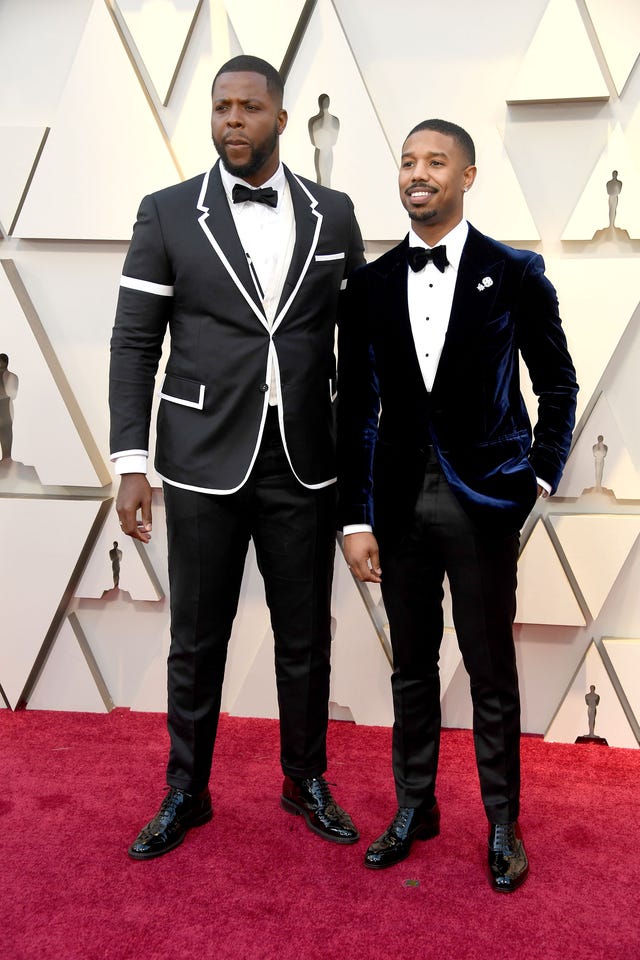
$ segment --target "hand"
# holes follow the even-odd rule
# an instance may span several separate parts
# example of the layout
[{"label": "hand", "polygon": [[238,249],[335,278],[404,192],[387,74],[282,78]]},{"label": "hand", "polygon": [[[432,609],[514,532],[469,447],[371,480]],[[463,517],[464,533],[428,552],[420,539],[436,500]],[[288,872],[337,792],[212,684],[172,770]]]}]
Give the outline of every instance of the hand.
[{"label": "hand", "polygon": [[[128,473],[121,476],[120,485],[116,502],[116,508],[120,521],[120,525],[124,533],[144,543],[148,543],[151,539],[152,521],[151,499],[152,495],[151,488],[146,476],[140,473]],[[137,520],[137,513],[140,508],[141,520]]]},{"label": "hand", "polygon": [[368,532],[363,532],[345,535],[343,543],[344,555],[353,574],[361,582],[367,582],[381,583],[381,572],[377,540],[373,534]]},{"label": "hand", "polygon": [[542,497],[543,499],[547,499],[549,496],[549,492],[543,487],[539,484],[538,483],[537,490],[537,496],[538,498]]}]

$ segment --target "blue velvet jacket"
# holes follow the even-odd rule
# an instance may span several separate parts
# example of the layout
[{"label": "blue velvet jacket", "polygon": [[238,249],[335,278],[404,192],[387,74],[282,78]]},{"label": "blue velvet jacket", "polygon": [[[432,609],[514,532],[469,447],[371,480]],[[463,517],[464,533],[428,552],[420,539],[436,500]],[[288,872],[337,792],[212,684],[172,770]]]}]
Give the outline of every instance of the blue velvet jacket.
[{"label": "blue velvet jacket", "polygon": [[[447,334],[432,390],[426,390],[414,346],[407,303],[407,238],[376,261],[357,270],[350,279],[342,307],[339,326],[338,475],[341,524],[369,523],[378,536],[392,529],[399,534],[412,514],[424,474],[426,445],[432,444],[450,485],[468,515],[479,526],[504,536],[521,528],[537,497],[536,475],[556,489],[569,452],[578,386],[559,315],[556,291],[545,275],[543,257],[529,251],[512,249],[485,236],[470,226],[458,273]],[[519,355],[526,363],[538,401],[538,416],[533,432],[520,390]]]}]

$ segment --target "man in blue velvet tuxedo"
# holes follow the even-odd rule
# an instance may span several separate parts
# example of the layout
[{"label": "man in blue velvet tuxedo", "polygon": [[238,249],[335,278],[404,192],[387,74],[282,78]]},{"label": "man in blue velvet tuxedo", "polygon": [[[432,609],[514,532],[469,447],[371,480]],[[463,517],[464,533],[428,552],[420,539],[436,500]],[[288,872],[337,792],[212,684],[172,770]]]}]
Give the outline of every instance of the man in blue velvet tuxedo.
[{"label": "man in blue velvet tuxedo", "polygon": [[[474,143],[464,129],[446,121],[432,120],[417,125],[404,142],[399,179],[400,198],[412,221],[408,237],[376,261],[356,271],[349,285],[340,319],[338,439],[339,500],[346,559],[358,580],[380,582],[390,626],[394,663],[392,686],[395,716],[392,755],[398,810],[389,827],[366,851],[365,866],[382,869],[407,857],[413,841],[437,835],[440,819],[435,789],[441,719],[438,661],[443,629],[443,577],[449,577],[457,638],[470,679],[475,747],[482,798],[489,823],[489,866],[495,890],[514,891],[527,876],[528,863],[518,822],[520,782],[520,710],[513,634],[519,530],[538,496],[546,497],[556,489],[569,451],[578,387],[559,316],[556,294],[539,255],[510,248],[481,234],[463,218],[463,197],[476,178]],[[526,364],[539,402],[533,436],[519,386],[519,355]]]},{"label": "man in blue velvet tuxedo", "polygon": [[122,479],[116,504],[123,532],[145,543],[151,533],[151,490],[145,475],[153,384],[166,330],[170,330],[171,349],[161,389],[155,464],[163,479],[167,522],[171,612],[171,644],[168,663],[169,789],[159,810],[128,850],[131,857],[142,861],[165,853],[181,843],[188,829],[212,819],[209,781],[228,643],[237,607],[249,539],[253,539],[273,625],[284,782],[280,804],[289,812],[302,815],[312,831],[335,843],[354,843],[359,836],[350,818],[334,801],[325,778],[330,659],[330,602],[335,540],[335,326],[338,298],[349,273],[363,262],[363,244],[350,198],[294,175],[279,160],[279,138],[286,125],[281,77],[269,63],[254,57],[240,55],[220,68],[212,86],[212,139],[221,159],[209,172],[143,199],[124,268],[112,341],[110,388],[112,458]]}]

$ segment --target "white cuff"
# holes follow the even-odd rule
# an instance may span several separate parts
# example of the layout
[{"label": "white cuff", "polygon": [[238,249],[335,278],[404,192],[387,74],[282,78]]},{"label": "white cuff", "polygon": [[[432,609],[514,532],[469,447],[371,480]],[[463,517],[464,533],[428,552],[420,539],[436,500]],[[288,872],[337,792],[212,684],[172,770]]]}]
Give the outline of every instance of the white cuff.
[{"label": "white cuff", "polygon": [[[546,491],[546,496],[551,495],[551,486],[545,481],[538,477],[536,478],[539,486],[543,488],[543,491]],[[544,493],[542,496],[544,497]]]},{"label": "white cuff", "polygon": [[343,526],[343,535],[345,536],[356,533],[363,533],[365,532],[372,533],[372,526],[367,524],[351,524]]},{"label": "white cuff", "polygon": [[116,475],[120,475],[132,473],[137,473],[146,474],[147,468],[148,457],[144,455],[133,455],[125,455],[114,458],[114,467]]}]

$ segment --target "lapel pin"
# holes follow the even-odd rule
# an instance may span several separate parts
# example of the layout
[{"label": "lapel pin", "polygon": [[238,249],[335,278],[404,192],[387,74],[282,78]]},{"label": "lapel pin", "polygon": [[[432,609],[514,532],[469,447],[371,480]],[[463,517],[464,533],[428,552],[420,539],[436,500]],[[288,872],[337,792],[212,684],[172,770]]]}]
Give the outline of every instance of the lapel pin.
[{"label": "lapel pin", "polygon": [[493,280],[488,276],[483,278],[481,282],[477,286],[477,290],[481,292],[493,285]]}]

